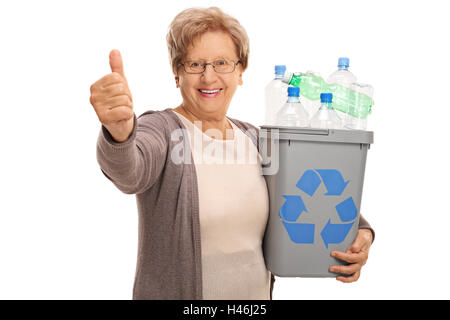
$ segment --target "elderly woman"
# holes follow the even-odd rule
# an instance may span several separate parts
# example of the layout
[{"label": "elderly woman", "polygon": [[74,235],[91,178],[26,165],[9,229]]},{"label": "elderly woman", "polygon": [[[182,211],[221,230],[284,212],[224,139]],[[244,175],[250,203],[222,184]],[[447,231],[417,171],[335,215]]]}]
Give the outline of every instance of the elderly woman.
[{"label": "elderly woman", "polygon": [[[113,50],[110,54],[111,73],[91,85],[91,102],[102,125],[97,144],[97,159],[104,174],[118,189],[127,194],[136,194],[139,217],[138,259],[133,294],[133,299],[271,299],[274,277],[266,268],[262,250],[262,241],[269,212],[268,193],[264,178],[260,173],[261,161],[250,161],[251,156],[258,153],[258,129],[250,124],[226,116],[232,98],[238,86],[243,84],[242,75],[248,66],[249,42],[246,32],[237,20],[225,14],[219,8],[195,9],[186,9],[176,16],[167,35],[169,54],[176,85],[180,90],[183,100],[177,108],[160,111],[147,111],[138,117],[134,114],[132,97],[125,76],[120,52]],[[349,266],[333,266],[332,271],[349,275],[337,279],[346,282],[356,281],[365,262],[373,239],[372,231],[365,220],[361,219],[359,232],[354,243],[347,252],[336,252],[336,257],[349,262]]]}]

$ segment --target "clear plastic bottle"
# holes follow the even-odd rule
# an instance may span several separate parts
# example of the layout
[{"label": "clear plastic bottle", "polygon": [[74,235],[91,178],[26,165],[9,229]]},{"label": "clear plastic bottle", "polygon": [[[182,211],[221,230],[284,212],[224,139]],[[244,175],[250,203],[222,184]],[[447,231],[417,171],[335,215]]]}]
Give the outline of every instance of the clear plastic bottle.
[{"label": "clear plastic bottle", "polygon": [[296,87],[288,87],[288,98],[286,102],[280,110],[277,115],[276,121],[276,125],[280,126],[297,127],[308,127],[309,123],[309,114],[302,105],[299,98],[300,92],[300,88]]},{"label": "clear plastic bottle", "polygon": [[282,81],[284,75],[286,70],[286,65],[275,65],[275,76],[265,88],[265,124],[270,125],[274,125],[276,121],[276,117],[277,113],[281,108],[286,101],[287,95],[287,91],[288,85]]},{"label": "clear plastic bottle", "polygon": [[313,117],[312,117],[310,125],[312,128],[329,129],[342,129],[343,125],[342,126],[342,121],[333,107],[332,103],[333,93],[321,93],[320,96],[321,101],[321,105],[319,109]]},{"label": "clear plastic bottle", "polygon": [[[364,99],[360,100],[361,97],[367,96],[373,98],[373,88],[371,85],[356,82],[351,85],[351,92],[355,94],[351,94],[351,103],[346,125],[346,128],[350,129],[359,130],[367,130],[367,124],[368,116],[371,112],[372,104],[368,105],[366,104],[371,102]],[[370,110],[367,114],[366,110]]]},{"label": "clear plastic bottle", "polygon": [[342,85],[348,88],[350,88],[351,84],[357,81],[356,77],[353,73],[348,70],[349,68],[349,58],[345,57],[340,57],[338,60],[338,70],[337,70],[331,74],[327,80],[329,84],[337,83]]},{"label": "clear plastic bottle", "polygon": [[[326,81],[330,84],[338,84],[346,88],[351,89],[352,84],[357,81],[356,77],[353,73],[349,71],[349,58],[345,57],[340,57],[338,60],[338,70],[332,73]],[[350,107],[350,104],[345,105],[342,108],[346,110],[336,110],[338,114],[341,118],[343,122],[343,126],[345,127],[349,124],[350,120],[348,115]],[[351,101],[347,100],[346,102],[348,103]]]}]

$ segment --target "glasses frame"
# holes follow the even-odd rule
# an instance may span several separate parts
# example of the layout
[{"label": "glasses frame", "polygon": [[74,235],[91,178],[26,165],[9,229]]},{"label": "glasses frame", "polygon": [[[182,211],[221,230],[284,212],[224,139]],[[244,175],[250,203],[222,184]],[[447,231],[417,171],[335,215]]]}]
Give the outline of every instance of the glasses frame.
[{"label": "glasses frame", "polygon": [[216,73],[223,74],[227,74],[232,73],[235,71],[236,67],[242,61],[238,60],[236,63],[234,60],[223,59],[221,60],[226,60],[232,62],[233,64],[233,70],[228,72],[221,72],[217,71],[213,63],[214,61],[213,62],[209,62],[203,63],[203,71],[199,72],[189,72],[187,71],[185,66],[186,62],[190,62],[191,61],[186,61],[183,63],[179,63],[179,66],[183,66],[184,71],[189,74],[201,74],[205,72],[206,70],[207,65],[211,65],[213,69]]}]

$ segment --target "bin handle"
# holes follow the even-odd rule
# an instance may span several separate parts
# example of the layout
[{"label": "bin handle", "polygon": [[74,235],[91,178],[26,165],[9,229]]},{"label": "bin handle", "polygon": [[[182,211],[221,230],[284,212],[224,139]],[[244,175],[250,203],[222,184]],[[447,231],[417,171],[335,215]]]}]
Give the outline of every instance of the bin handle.
[{"label": "bin handle", "polygon": [[273,129],[279,130],[279,134],[285,133],[298,134],[319,135],[329,135],[329,129],[324,129],[304,128],[295,128],[291,127],[275,126],[263,125],[265,126],[261,126],[261,130],[265,130],[269,131]]}]

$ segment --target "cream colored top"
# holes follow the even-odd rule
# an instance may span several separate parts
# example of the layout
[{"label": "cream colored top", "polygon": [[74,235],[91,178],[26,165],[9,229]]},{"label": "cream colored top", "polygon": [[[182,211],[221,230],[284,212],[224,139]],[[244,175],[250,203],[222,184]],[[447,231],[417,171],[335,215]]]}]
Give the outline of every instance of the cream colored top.
[{"label": "cream colored top", "polygon": [[184,124],[189,134],[190,143],[197,174],[199,197],[199,208],[202,256],[203,294],[203,299],[270,299],[270,273],[265,266],[262,250],[262,241],[267,221],[269,209],[268,193],[264,177],[260,174],[261,158],[256,148],[248,136],[244,133],[230,120],[234,134],[233,139],[221,140],[221,136],[215,135],[218,139],[211,138],[195,125],[179,113],[175,112]]}]

